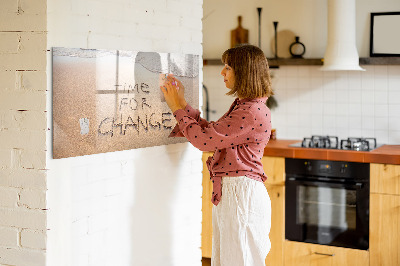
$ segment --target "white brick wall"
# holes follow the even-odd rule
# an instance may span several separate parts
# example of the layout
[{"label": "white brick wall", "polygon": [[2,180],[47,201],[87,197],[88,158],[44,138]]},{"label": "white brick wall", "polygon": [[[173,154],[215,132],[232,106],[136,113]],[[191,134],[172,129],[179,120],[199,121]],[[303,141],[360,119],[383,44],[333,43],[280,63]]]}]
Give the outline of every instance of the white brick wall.
[{"label": "white brick wall", "polygon": [[7,0],[0,3],[0,116],[0,265],[45,265],[46,232],[47,226],[46,197],[46,132],[47,128],[46,115],[46,44],[47,40],[46,25],[46,1],[37,1],[33,4],[29,2]]},{"label": "white brick wall", "polygon": [[[88,266],[116,265],[120,266],[141,265],[194,265],[201,265],[201,189],[202,174],[201,153],[187,143],[116,152],[56,160],[51,160],[51,149],[47,155],[48,183],[47,204],[48,214],[47,264],[61,266],[79,265]],[[202,0],[117,0],[90,1],[86,0],[49,0],[48,5],[48,49],[55,46],[130,50],[197,54],[202,55]],[[47,97],[48,112],[48,127],[51,128],[51,95]],[[48,146],[51,147],[51,132],[47,133]],[[48,86],[51,89],[51,77],[49,69]],[[48,59],[50,68],[51,56],[49,52]],[[30,202],[37,206],[41,202]]]}]

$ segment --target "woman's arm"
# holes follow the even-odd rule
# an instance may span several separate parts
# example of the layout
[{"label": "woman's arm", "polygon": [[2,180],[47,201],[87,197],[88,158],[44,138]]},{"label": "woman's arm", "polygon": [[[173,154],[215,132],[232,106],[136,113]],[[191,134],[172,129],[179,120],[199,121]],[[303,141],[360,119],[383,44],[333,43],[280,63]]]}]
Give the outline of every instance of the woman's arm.
[{"label": "woman's arm", "polygon": [[[210,125],[208,121],[200,117],[200,111],[191,107],[186,101],[184,95],[185,88],[182,83],[171,74],[168,76],[164,85],[160,87],[164,94],[164,96],[168,105],[173,112],[177,110],[177,109],[181,109],[185,110],[188,115],[194,119],[203,127]],[[177,124],[168,137],[182,137],[184,136],[180,131]]]},{"label": "woman's arm", "polygon": [[174,116],[178,122],[180,132],[197,148],[203,151],[208,151],[227,148],[251,142],[257,142],[256,138],[258,130],[255,130],[257,126],[263,126],[262,124],[258,125],[257,124],[253,114],[247,110],[239,109],[231,112],[228,116],[224,117],[217,122],[211,123],[207,126],[203,127],[194,119],[186,114],[185,110],[177,110],[174,112]]}]

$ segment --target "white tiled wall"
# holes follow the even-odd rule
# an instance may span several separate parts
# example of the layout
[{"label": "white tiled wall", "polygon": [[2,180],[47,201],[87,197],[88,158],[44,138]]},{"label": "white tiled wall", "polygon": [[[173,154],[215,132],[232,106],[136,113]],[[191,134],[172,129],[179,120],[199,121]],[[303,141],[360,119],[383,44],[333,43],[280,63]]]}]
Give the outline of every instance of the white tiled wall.
[{"label": "white tiled wall", "polygon": [[[283,139],[299,139],[313,135],[334,135],[340,138],[355,137],[376,137],[378,142],[382,144],[400,144],[400,66],[380,65],[364,65],[366,71],[362,72],[343,71],[333,72],[326,72],[320,71],[318,66],[282,66],[278,69],[271,69],[275,94],[279,106],[272,111],[272,119],[273,127],[277,129],[277,137]],[[222,66],[205,66],[204,71],[204,83],[210,91],[210,109],[218,111],[211,115],[211,119],[216,120],[226,111],[233,99],[223,94],[227,91],[219,74]]]}]

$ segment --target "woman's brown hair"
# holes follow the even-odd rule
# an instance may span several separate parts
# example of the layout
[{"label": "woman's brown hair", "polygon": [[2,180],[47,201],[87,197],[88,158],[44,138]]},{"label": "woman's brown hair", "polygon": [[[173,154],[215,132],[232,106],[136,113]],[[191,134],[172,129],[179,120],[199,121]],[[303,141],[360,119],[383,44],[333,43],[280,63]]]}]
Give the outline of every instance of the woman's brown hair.
[{"label": "woman's brown hair", "polygon": [[241,45],[225,51],[222,56],[222,62],[233,69],[235,77],[235,83],[234,88],[229,91],[226,95],[233,95],[242,98],[250,98],[252,99],[262,97],[268,97],[274,94],[271,87],[271,80],[269,70],[268,62],[262,50],[255,46],[251,45]]}]

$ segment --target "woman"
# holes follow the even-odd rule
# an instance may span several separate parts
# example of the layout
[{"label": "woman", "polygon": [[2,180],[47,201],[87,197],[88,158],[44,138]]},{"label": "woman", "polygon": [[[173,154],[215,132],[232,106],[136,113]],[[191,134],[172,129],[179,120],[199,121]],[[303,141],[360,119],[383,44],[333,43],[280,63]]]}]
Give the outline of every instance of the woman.
[{"label": "woman", "polygon": [[260,49],[251,45],[244,45],[226,50],[222,56],[222,61],[225,65],[221,72],[225,85],[229,90],[227,95],[232,95],[237,97],[226,114],[215,122],[208,122],[200,117],[200,112],[187,104],[184,98],[184,89],[182,85],[176,78],[169,76],[168,81],[161,87],[168,105],[173,112],[178,123],[170,136],[184,136],[197,148],[203,151],[214,151],[213,157],[208,158],[207,164],[213,184],[213,190],[212,201],[214,205],[212,217],[213,223],[213,240],[212,265],[234,266],[239,265],[265,265],[265,259],[270,249],[269,235],[271,219],[271,203],[266,189],[263,183],[266,179],[261,162],[264,149],[269,140],[271,127],[270,111],[266,105],[266,99],[272,94],[268,64],[266,58]]}]

